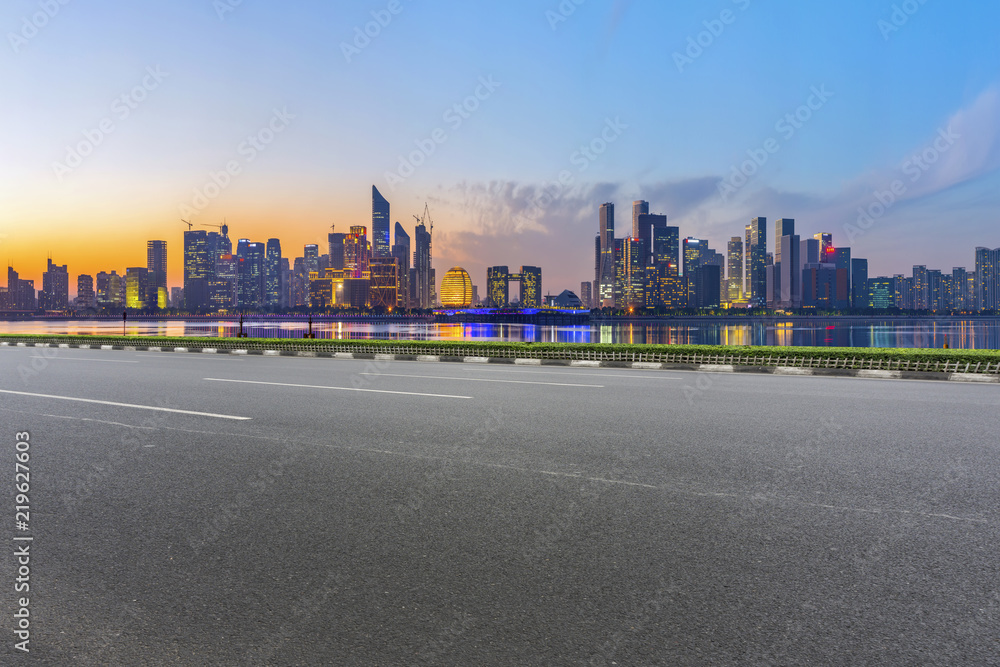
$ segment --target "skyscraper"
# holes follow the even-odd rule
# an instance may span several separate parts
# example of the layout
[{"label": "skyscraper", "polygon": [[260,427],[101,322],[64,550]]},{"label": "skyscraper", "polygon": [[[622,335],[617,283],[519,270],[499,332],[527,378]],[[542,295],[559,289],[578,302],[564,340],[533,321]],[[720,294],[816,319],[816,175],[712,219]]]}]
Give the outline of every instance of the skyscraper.
[{"label": "skyscraper", "polygon": [[351,232],[345,240],[345,269],[350,270],[353,277],[358,279],[363,278],[365,273],[369,270],[370,251],[367,236],[367,228],[363,226],[351,226]]},{"label": "skyscraper", "polygon": [[748,255],[750,267],[750,302],[753,307],[765,307],[767,302],[767,292],[766,269],[767,265],[766,222],[766,217],[758,217],[752,219],[750,227],[750,249]]},{"label": "skyscraper", "polygon": [[67,265],[55,265],[49,257],[47,261],[47,269],[43,274],[43,287],[38,296],[39,308],[46,310],[66,310],[69,305],[68,291],[69,275]]},{"label": "skyscraper", "polygon": [[266,246],[261,243],[254,243],[242,238],[238,244],[237,265],[237,304],[240,309],[258,309],[264,305],[265,280],[265,268]]},{"label": "skyscraper", "polygon": [[633,201],[632,210],[632,238],[642,238],[648,240],[648,238],[640,233],[640,216],[649,214],[649,203],[643,200]]},{"label": "skyscraper", "polygon": [[[867,259],[857,258],[852,258],[851,262],[852,308],[869,308],[870,294],[868,275],[868,263]],[[884,298],[880,296],[880,303],[884,302]],[[880,285],[880,290],[884,290],[884,285]]]},{"label": "skyscraper", "polygon": [[494,266],[487,269],[487,308],[505,308],[509,303],[509,286],[510,276],[508,266]]},{"label": "skyscraper", "polygon": [[401,224],[396,221],[394,232],[394,243],[391,250],[392,256],[396,259],[399,278],[397,307],[403,309],[411,308],[409,277],[411,260],[410,249],[410,238]]},{"label": "skyscraper", "polygon": [[412,307],[426,309],[433,307],[432,273],[431,260],[431,235],[424,224],[420,224],[415,227],[413,258],[413,274],[414,282],[411,288],[415,297],[415,302]]},{"label": "skyscraper", "polygon": [[265,262],[265,290],[264,306],[270,309],[276,309],[282,307],[282,280],[281,263],[282,255],[280,241],[277,237],[267,240]]},{"label": "skyscraper", "polygon": [[692,275],[697,268],[702,265],[703,256],[708,252],[708,241],[689,237],[682,242],[683,252],[682,272],[684,276]]},{"label": "skyscraper", "polygon": [[542,304],[542,271],[540,267],[532,266],[522,266],[519,276],[520,300],[522,308],[540,308]]},{"label": "skyscraper", "polygon": [[126,269],[125,284],[125,307],[132,309],[142,309],[147,307],[146,297],[149,293],[149,273],[147,267],[132,267]]},{"label": "skyscraper", "polygon": [[742,237],[736,236],[731,238],[728,244],[728,266],[727,297],[730,302],[742,301],[743,295],[744,255],[744,243]]},{"label": "skyscraper", "polygon": [[146,298],[147,304],[151,307],[160,307],[167,302],[167,241],[149,240],[147,245],[148,296]]},{"label": "skyscraper", "polygon": [[601,247],[601,262],[596,278],[599,288],[598,296],[601,307],[613,307],[615,303],[615,259],[614,255],[615,241],[614,203],[605,203],[600,206],[599,213],[599,232]]},{"label": "skyscraper", "polygon": [[208,290],[207,281],[212,277],[214,269],[214,259],[211,255],[208,245],[208,236],[206,232],[201,230],[195,231],[184,231],[184,287],[185,309],[192,312],[208,307]]},{"label": "skyscraper", "polygon": [[975,251],[976,267],[976,298],[978,310],[991,312],[1000,310],[1000,248],[994,249],[983,247],[977,247]]},{"label": "skyscraper", "polygon": [[387,258],[391,256],[390,247],[390,204],[379,192],[373,184],[372,189],[372,258]]},{"label": "skyscraper", "polygon": [[783,218],[775,221],[775,240],[774,263],[776,264],[782,261],[781,238],[784,236],[790,236],[795,234],[795,219]]}]

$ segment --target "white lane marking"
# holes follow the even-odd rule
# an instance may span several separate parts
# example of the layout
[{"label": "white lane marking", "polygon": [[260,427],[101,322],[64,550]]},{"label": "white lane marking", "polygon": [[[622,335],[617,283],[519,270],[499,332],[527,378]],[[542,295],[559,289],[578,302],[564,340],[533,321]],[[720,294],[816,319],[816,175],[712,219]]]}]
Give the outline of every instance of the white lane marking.
[{"label": "white lane marking", "polygon": [[474,397],[468,396],[446,395],[426,393],[382,390],[340,387],[269,382],[227,379],[208,378],[204,378],[205,381],[234,383],[289,387],[296,388],[303,388],[358,392],[403,395],[443,398],[462,399],[471,399]]},{"label": "white lane marking", "polygon": [[140,363],[137,361],[87,358],[81,358],[58,356],[55,355],[51,356],[35,355],[28,357],[34,359],[59,360],[72,361],[84,361],[104,363]]},{"label": "white lane marking", "polygon": [[358,375],[369,376],[382,376],[387,377],[410,378],[463,381],[474,382],[508,383],[538,385],[578,387],[604,388],[604,385],[578,384],[533,381],[506,380],[496,379],[451,377],[441,376],[413,375],[363,372]]},{"label": "white lane marking", "polygon": [[79,402],[129,408],[199,416],[240,421],[247,421],[253,419],[248,417],[235,416],[201,412],[159,407],[83,398],[14,391],[0,389],[0,393],[32,397]]}]

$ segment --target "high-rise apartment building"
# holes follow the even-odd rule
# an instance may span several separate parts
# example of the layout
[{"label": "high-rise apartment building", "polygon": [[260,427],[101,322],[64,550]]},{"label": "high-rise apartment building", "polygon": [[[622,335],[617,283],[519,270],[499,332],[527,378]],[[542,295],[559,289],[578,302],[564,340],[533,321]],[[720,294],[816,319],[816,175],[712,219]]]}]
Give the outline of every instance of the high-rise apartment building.
[{"label": "high-rise apartment building", "polygon": [[509,290],[510,274],[507,266],[495,266],[487,268],[487,308],[503,308],[509,305]]},{"label": "high-rise apartment building", "polygon": [[976,269],[976,294],[977,310],[982,311],[994,312],[1000,310],[1000,248],[994,249],[983,247],[977,247],[975,251]]},{"label": "high-rise apartment building", "polygon": [[43,274],[43,287],[38,296],[39,308],[46,310],[66,310],[69,306],[69,275],[67,265],[55,265],[49,257],[47,261],[47,269]]}]

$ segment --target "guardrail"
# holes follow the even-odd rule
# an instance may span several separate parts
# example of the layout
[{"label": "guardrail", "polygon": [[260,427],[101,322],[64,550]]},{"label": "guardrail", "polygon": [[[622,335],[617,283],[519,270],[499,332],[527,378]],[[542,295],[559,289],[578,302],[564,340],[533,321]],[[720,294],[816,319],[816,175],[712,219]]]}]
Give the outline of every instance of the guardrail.
[{"label": "guardrail", "polygon": [[331,353],[352,353],[356,355],[392,355],[406,357],[437,355],[448,358],[474,357],[479,358],[527,359],[636,363],[658,363],[688,365],[704,365],[898,371],[982,374],[1000,374],[1000,360],[980,362],[880,358],[873,356],[851,358],[808,355],[717,354],[621,351],[601,349],[554,349],[479,345],[467,347],[445,344],[437,347],[432,344],[410,345],[404,342],[318,340],[306,343],[291,339],[279,343],[250,339],[198,339],[181,343],[129,338],[89,338],[84,342],[42,336],[4,337],[0,346],[16,346],[92,348],[109,347],[116,349],[170,351],[198,351],[202,349]]}]

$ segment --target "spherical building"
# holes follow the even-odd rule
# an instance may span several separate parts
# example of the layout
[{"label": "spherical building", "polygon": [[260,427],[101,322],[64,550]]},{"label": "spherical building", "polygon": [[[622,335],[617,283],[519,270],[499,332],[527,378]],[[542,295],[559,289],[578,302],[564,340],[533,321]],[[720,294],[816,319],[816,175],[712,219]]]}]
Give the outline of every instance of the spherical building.
[{"label": "spherical building", "polygon": [[472,305],[473,289],[470,275],[464,268],[454,267],[447,272],[442,280],[440,292],[440,300],[443,307],[448,308],[467,308]]}]

